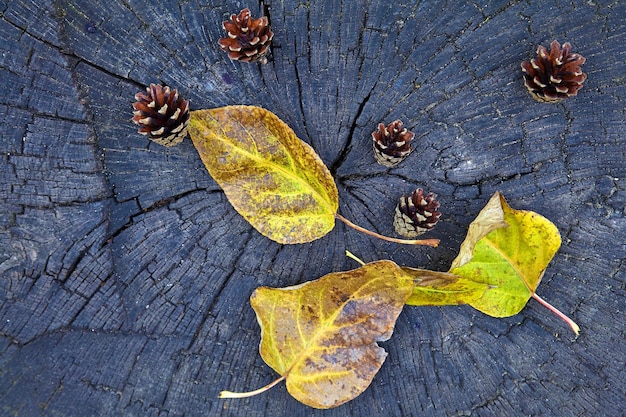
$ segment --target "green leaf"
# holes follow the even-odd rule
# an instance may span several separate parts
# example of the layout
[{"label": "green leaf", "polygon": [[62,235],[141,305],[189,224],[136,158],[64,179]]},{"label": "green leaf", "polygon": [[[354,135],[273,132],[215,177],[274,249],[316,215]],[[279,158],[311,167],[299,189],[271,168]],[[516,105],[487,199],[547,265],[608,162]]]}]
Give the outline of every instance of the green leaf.
[{"label": "green leaf", "polygon": [[521,311],[538,286],[547,266],[560,246],[561,240],[557,228],[548,219],[534,212],[510,209],[501,193],[495,193],[476,219],[470,226],[467,238],[461,246],[460,253],[453,262],[450,272],[473,281],[487,284],[491,287],[479,298],[470,302],[471,306],[493,317],[505,317],[514,315]]},{"label": "green leaf", "polygon": [[229,106],[221,108],[191,111],[188,132],[206,168],[217,183],[221,186],[232,205],[255,229],[265,236],[279,243],[290,244],[310,242],[323,236],[333,229],[338,205],[338,192],[333,178],[324,164],[312,148],[297,137],[292,129],[271,112],[255,106]]},{"label": "green leaf", "polygon": [[[264,361],[286,380],[287,389],[294,398],[312,407],[325,409],[338,406],[356,397],[367,388],[388,354],[375,342],[388,340],[392,333],[396,320],[413,288],[413,279],[409,277],[392,261],[377,261],[348,272],[331,273],[317,280],[287,288],[258,288],[251,297],[251,304],[256,313],[261,329],[260,353]],[[231,392],[222,397],[234,397]]]}]

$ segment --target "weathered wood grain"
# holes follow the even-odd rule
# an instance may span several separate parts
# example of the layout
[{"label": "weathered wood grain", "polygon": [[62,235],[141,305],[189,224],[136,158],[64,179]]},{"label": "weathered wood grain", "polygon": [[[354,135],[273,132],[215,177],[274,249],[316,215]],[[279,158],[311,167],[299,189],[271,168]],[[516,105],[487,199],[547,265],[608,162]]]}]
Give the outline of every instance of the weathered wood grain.
[{"label": "weathered wood grain", "polygon": [[[626,52],[626,5],[621,2],[505,2],[268,1],[257,3],[182,1],[15,1],[0,2],[0,294],[0,415],[135,416],[387,416],[620,415],[623,409],[626,349],[624,343],[626,208]],[[583,330],[577,340],[561,322],[532,300],[518,316],[492,319],[468,307],[406,308],[385,348],[390,352],[385,364],[366,393],[340,408],[321,412],[297,403],[281,385],[258,397],[228,401],[216,399],[220,389],[246,391],[264,385],[277,377],[258,357],[259,331],[247,297],[259,285],[287,286],[357,266],[343,255],[346,248],[367,261],[388,258],[405,265],[447,270],[464,236],[468,225],[496,189],[504,193],[512,207],[535,210],[555,222],[564,239],[537,292],[576,320]],[[130,103],[135,92],[152,82],[168,83],[191,101],[192,110],[238,103],[258,105],[273,111],[318,152],[337,179],[341,213],[362,226],[393,236],[392,213],[398,197],[420,186],[438,194],[444,216],[430,236],[442,239],[440,248],[411,248],[372,240],[340,224],[324,238],[306,245],[282,246],[263,238],[234,211],[204,168],[190,140],[175,148],[161,148],[135,133]],[[524,89],[519,64],[554,39],[570,42],[586,59],[587,81],[578,96],[556,105],[535,103]],[[275,35],[268,65],[231,63],[217,45],[223,19],[247,5],[255,15],[267,10]],[[401,166],[387,170],[374,162],[370,135],[378,123],[399,118],[416,133],[415,151]]]}]

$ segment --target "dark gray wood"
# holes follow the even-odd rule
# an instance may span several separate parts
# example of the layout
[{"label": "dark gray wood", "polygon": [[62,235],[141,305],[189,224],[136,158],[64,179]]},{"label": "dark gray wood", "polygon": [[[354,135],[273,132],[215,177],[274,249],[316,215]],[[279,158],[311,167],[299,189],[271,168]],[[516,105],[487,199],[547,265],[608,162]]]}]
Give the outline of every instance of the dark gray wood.
[{"label": "dark gray wood", "polygon": [[[614,1],[471,3],[362,1],[264,1],[275,35],[268,65],[231,63],[217,45],[222,21],[241,8],[240,2],[158,1],[20,1],[0,1],[0,182],[0,415],[132,416],[389,416],[620,415],[623,411],[626,349],[624,344],[626,208],[626,52],[626,3]],[[247,297],[259,285],[287,286],[357,266],[343,255],[346,248],[367,261],[390,258],[400,264],[446,271],[464,237],[468,225],[496,189],[503,192],[513,207],[533,210],[553,220],[564,240],[537,293],[575,319],[583,330],[578,340],[559,320],[532,300],[518,316],[502,319],[488,317],[468,307],[405,308],[386,347],[390,355],[370,387],[354,401],[328,412],[311,409],[290,398],[283,384],[253,399],[217,400],[220,389],[251,391],[277,378],[258,356],[259,330]],[[393,236],[392,213],[398,196],[420,186],[438,194],[444,216],[431,235],[443,241],[439,249],[406,247],[373,240],[339,224],[330,234],[308,245],[282,246],[260,236],[233,209],[204,168],[190,141],[171,149],[147,142],[131,124],[133,94],[152,82],[168,83],[191,101],[192,110],[238,103],[260,105],[274,112],[315,148],[337,179],[341,214],[366,227]],[[587,57],[588,80],[578,96],[556,105],[535,103],[524,89],[519,64],[555,38]],[[370,134],[377,124],[398,118],[416,133],[415,152],[399,167],[387,170],[373,162]],[[246,4],[259,16],[260,4]]]}]

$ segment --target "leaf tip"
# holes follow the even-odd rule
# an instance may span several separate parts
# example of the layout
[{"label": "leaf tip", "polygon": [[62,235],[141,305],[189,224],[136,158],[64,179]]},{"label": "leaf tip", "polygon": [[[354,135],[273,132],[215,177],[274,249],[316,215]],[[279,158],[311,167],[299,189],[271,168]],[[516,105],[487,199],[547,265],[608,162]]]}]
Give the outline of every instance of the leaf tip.
[{"label": "leaf tip", "polygon": [[345,249],[345,253],[347,257],[352,259],[358,263],[362,266],[365,266],[365,262],[349,251]]}]

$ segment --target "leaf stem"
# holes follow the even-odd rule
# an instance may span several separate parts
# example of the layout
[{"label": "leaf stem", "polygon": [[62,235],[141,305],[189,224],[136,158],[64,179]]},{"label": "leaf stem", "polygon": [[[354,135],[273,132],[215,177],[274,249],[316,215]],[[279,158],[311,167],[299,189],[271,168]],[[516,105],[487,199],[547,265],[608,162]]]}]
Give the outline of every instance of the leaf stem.
[{"label": "leaf stem", "polygon": [[245,398],[254,396],[262,393],[270,389],[282,381],[287,377],[282,375],[281,377],[265,386],[253,391],[240,393],[241,392],[221,391],[219,394],[218,398],[229,398],[233,399],[238,398]]},{"label": "leaf stem", "polygon": [[368,230],[364,228],[353,223],[344,217],[337,213],[336,212],[335,217],[343,222],[349,226],[361,232],[374,237],[387,241],[397,243],[415,245],[424,245],[428,246],[437,247],[440,241],[437,239],[411,240],[399,239],[385,236]]},{"label": "leaf stem", "polygon": [[580,330],[578,325],[571,319],[563,313],[533,292],[531,297],[533,298],[545,307],[547,308],[568,324],[578,337]]}]

